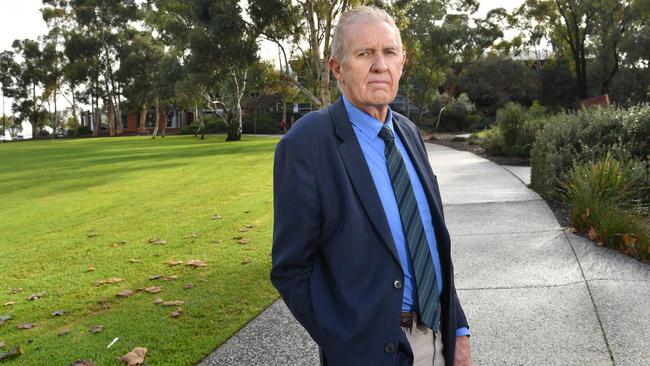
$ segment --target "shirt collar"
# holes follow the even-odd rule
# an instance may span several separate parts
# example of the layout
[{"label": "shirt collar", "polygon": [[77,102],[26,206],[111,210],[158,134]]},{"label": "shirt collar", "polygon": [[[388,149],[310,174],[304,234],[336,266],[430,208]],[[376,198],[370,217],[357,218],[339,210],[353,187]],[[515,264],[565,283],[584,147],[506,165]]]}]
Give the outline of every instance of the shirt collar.
[{"label": "shirt collar", "polygon": [[[365,112],[359,109],[348,100],[345,95],[342,95],[343,102],[347,113],[351,123],[355,126],[372,141],[377,138],[380,131],[385,124],[371,116]],[[385,125],[393,131],[392,114],[390,107],[388,107]]]}]

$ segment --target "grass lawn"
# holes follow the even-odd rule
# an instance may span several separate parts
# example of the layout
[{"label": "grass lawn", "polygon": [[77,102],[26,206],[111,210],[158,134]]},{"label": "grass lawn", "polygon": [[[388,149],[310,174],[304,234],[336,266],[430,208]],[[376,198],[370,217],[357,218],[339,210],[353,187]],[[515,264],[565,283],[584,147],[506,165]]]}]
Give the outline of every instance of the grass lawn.
[{"label": "grass lawn", "polygon": [[[98,365],[119,365],[117,358],[137,347],[147,347],[146,362],[151,365],[190,365],[199,361],[278,297],[269,280],[272,227],[272,158],[277,139],[244,137],[240,142],[224,142],[224,136],[212,136],[202,141],[189,136],[169,136],[156,139],[135,137],[42,141],[0,144],[0,315],[12,316],[0,328],[0,355],[19,345],[24,354],[2,365],[67,365],[78,359],[91,359]],[[182,314],[175,319],[170,315],[179,307],[154,304],[157,297],[167,301],[182,300]],[[206,267],[194,268],[185,263],[194,259],[205,261]],[[98,286],[96,282],[116,277],[122,281]],[[132,296],[121,298],[115,295],[122,290],[133,290]],[[18,324],[34,323],[33,329],[19,330]],[[160,293],[149,293],[141,289],[160,286]],[[88,330],[102,324],[103,331],[93,334]],[[37,292],[43,296],[31,302],[26,299]],[[150,239],[162,239],[166,244],[150,244]],[[55,310],[64,310],[64,315],[52,316]],[[235,237],[251,240],[242,245]],[[108,349],[109,342],[118,337],[118,341]],[[174,267],[169,261],[184,261]]]}]

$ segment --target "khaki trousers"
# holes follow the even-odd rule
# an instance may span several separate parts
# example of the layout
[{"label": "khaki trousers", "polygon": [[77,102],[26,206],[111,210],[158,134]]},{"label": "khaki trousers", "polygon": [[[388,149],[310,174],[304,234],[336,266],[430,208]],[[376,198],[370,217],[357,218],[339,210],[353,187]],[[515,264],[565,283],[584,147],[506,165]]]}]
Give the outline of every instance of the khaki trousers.
[{"label": "khaki trousers", "polygon": [[423,324],[418,322],[415,316],[411,328],[402,327],[413,353],[414,361],[413,366],[445,366],[445,361],[442,352],[442,346],[441,334],[433,332],[432,330]]}]

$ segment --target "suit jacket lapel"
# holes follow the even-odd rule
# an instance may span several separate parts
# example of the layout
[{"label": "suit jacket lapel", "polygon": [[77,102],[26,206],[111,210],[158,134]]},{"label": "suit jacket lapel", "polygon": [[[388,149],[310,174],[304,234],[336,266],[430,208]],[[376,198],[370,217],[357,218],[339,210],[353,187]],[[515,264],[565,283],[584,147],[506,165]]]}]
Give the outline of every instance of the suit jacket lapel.
[{"label": "suit jacket lapel", "polygon": [[336,134],[342,141],[338,147],[339,153],[343,161],[355,191],[361,202],[367,215],[382,239],[384,244],[392,254],[395,260],[399,263],[399,258],[396,249],[383,208],[368,166],[353,129],[341,98],[337,102],[330,106],[329,110],[335,129]]}]

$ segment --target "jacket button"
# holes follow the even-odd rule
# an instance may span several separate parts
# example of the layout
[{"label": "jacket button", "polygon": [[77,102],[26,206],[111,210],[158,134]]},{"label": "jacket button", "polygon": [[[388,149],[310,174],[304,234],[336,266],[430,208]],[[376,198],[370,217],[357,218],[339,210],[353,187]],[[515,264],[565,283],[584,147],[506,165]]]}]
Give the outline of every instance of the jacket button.
[{"label": "jacket button", "polygon": [[395,345],[392,343],[387,343],[384,348],[385,352],[391,354],[395,352]]},{"label": "jacket button", "polygon": [[399,289],[403,288],[401,287],[403,286],[401,281],[399,280],[395,280],[393,283],[394,288]]}]

